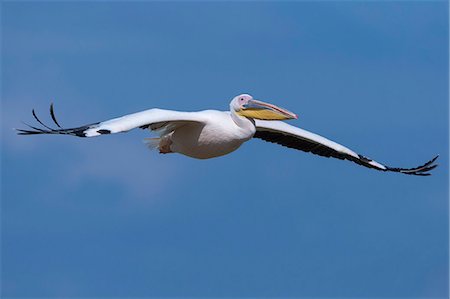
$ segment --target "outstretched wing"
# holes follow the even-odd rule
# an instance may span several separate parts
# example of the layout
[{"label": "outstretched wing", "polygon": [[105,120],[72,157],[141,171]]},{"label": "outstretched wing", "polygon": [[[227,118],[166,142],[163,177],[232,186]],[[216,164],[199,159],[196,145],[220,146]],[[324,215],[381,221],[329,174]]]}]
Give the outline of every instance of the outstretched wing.
[{"label": "outstretched wing", "polygon": [[326,157],[332,157],[344,160],[348,160],[356,163],[360,165],[382,171],[398,172],[411,175],[426,176],[430,175],[431,170],[438,166],[434,163],[438,157],[438,155],[423,165],[413,168],[395,168],[384,165],[354,152],[346,147],[314,133],[295,127],[281,121],[273,121],[255,120],[256,130],[254,137],[270,142],[279,144],[287,147],[296,149]]},{"label": "outstretched wing", "polygon": [[108,120],[102,122],[98,122],[74,128],[63,129],[57,121],[54,113],[53,104],[50,105],[50,114],[57,128],[55,129],[44,124],[37,116],[33,108],[32,113],[37,122],[45,128],[40,128],[26,124],[30,129],[16,129],[19,135],[52,134],[71,135],[81,137],[91,137],[108,134],[112,134],[122,132],[126,132],[132,129],[137,128],[156,130],[170,127],[179,126],[189,122],[203,123],[204,120],[200,112],[183,112],[159,109],[151,109],[140,112],[129,114],[121,117]]}]

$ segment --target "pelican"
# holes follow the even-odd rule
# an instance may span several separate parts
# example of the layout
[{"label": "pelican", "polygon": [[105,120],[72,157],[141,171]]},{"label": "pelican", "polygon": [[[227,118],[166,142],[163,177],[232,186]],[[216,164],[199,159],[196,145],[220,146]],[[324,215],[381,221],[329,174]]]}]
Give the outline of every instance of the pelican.
[{"label": "pelican", "polygon": [[177,153],[197,159],[207,159],[222,156],[233,152],[250,139],[254,138],[322,156],[351,161],[362,166],[381,171],[402,173],[407,175],[426,176],[431,175],[430,171],[436,167],[435,163],[437,156],[421,166],[410,168],[400,168],[387,166],[361,155],[346,147],[319,135],[288,124],[283,120],[298,119],[297,115],[287,110],[268,103],[257,100],[248,94],[242,94],[233,98],[230,104],[230,111],[207,110],[195,112],[184,112],[159,109],[155,108],[104,121],[67,129],[62,128],[57,121],[54,113],[53,104],[50,105],[50,115],[57,128],[52,128],[44,124],[37,116],[33,108],[32,115],[43,128],[31,126],[27,129],[17,129],[19,135],[51,134],[68,135],[80,137],[91,137],[126,132],[135,128],[147,129],[156,132],[158,137],[144,140],[150,148],[158,149],[161,154]]}]

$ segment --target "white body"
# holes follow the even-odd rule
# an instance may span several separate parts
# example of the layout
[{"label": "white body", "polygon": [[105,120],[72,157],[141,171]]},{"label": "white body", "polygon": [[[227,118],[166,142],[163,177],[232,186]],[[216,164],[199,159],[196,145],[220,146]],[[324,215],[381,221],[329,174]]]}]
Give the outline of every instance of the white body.
[{"label": "white body", "polygon": [[239,127],[230,116],[230,112],[226,112],[211,110],[197,112],[197,115],[203,119],[203,123],[194,122],[190,122],[180,126],[167,136],[171,140],[170,149],[173,152],[182,154],[191,157],[201,159],[206,159],[225,155],[234,151],[240,147],[245,142],[252,138],[256,130],[254,126],[249,126],[245,129]]}]

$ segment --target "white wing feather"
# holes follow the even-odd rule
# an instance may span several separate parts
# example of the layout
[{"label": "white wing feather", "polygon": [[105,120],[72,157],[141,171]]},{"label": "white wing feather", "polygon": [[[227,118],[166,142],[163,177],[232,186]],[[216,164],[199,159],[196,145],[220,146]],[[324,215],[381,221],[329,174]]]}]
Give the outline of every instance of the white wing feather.
[{"label": "white wing feather", "polygon": [[125,132],[135,128],[146,126],[156,123],[165,122],[174,122],[172,121],[181,122],[179,121],[186,122],[186,121],[193,122],[202,122],[204,121],[198,112],[182,112],[155,108],[127,115],[102,122],[99,123],[98,126],[91,128],[85,131],[86,137],[91,137],[100,135],[102,134],[97,132],[100,130],[108,130],[112,133]]},{"label": "white wing feather", "polygon": [[43,129],[28,125],[33,130],[26,130],[18,129],[20,135],[46,134],[56,134],[71,135],[81,137],[93,137],[101,135],[125,132],[135,128],[144,128],[151,127],[152,124],[161,123],[174,123],[181,124],[185,122],[197,122],[201,123],[206,121],[200,112],[183,112],[159,109],[156,108],[143,111],[104,121],[73,128],[65,129],[61,128],[55,118],[52,105],[50,108],[50,113],[54,122],[58,127],[58,129],[53,129],[41,122],[33,110],[33,115],[38,122],[47,129]]},{"label": "white wing feather", "polygon": [[258,138],[270,142],[279,144],[284,146],[327,157],[332,157],[344,160],[349,160],[363,166],[383,171],[389,171],[398,172],[406,174],[423,176],[430,175],[429,171],[438,166],[433,162],[439,157],[437,156],[423,165],[415,168],[396,168],[387,166],[363,156],[344,146],[319,135],[313,133],[291,125],[281,121],[273,121],[255,120],[256,132],[253,138]]}]

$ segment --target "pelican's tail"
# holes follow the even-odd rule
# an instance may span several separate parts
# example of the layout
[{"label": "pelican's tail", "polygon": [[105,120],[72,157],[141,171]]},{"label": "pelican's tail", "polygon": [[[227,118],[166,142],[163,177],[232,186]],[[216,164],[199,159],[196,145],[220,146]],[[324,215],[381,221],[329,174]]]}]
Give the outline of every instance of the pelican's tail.
[{"label": "pelican's tail", "polygon": [[145,138],[144,141],[149,149],[153,150],[154,149],[158,149],[161,154],[173,153],[172,149],[171,151],[171,146],[172,142],[170,138],[170,135],[165,135],[165,136],[154,138]]},{"label": "pelican's tail", "polygon": [[159,149],[159,145],[161,140],[161,138],[157,137],[155,138],[144,138],[144,142],[146,145],[150,150],[154,150]]}]

